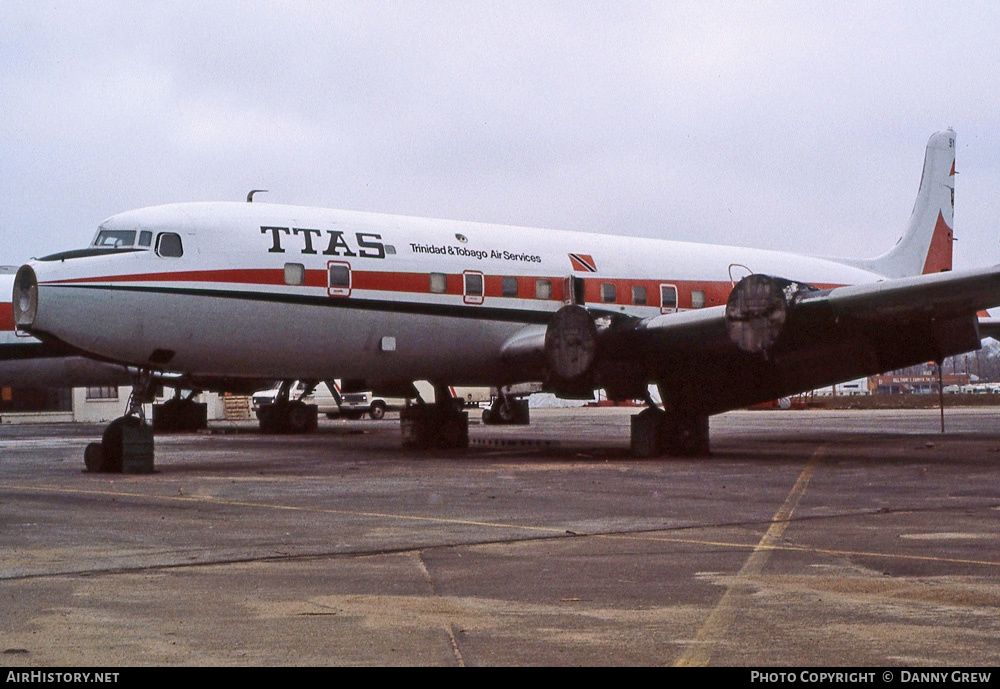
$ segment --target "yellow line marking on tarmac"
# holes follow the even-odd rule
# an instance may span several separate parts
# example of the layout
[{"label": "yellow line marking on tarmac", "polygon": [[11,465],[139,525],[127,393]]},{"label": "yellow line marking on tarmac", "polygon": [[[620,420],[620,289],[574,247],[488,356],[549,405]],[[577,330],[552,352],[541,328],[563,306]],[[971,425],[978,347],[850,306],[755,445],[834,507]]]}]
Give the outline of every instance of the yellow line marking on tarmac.
[{"label": "yellow line marking on tarmac", "polygon": [[[465,663],[458,644],[455,625],[452,622],[444,627],[450,643],[456,662],[459,667],[465,667]],[[425,563],[421,552],[416,552],[416,559],[420,569],[431,592],[434,597],[439,598],[440,596],[435,585],[432,577]]]},{"label": "yellow line marking on tarmac", "polygon": [[370,517],[438,523],[536,531],[550,533],[565,533],[566,529],[557,527],[546,527],[441,517],[431,517],[427,516],[333,509],[329,508],[307,507],[224,499],[212,497],[134,493],[122,491],[109,491],[43,487],[0,485],[0,488],[74,494],[153,499],[180,502],[208,503],[226,506],[262,508],[282,511],[305,512],[349,516]]},{"label": "yellow line marking on tarmac", "polygon": [[674,663],[674,667],[703,667],[708,665],[716,645],[727,633],[737,608],[742,605],[742,600],[750,592],[749,577],[758,575],[762,571],[775,548],[775,544],[783,536],[793,512],[805,492],[814,469],[825,450],[821,447],[813,453],[784,502],[772,519],[771,524],[706,620],[699,631],[694,641]]},{"label": "yellow line marking on tarmac", "polygon": [[[1000,567],[1000,560],[984,560],[852,550],[846,550],[797,545],[783,545],[775,543],[776,538],[763,538],[756,545],[744,542],[670,536],[658,536],[645,533],[591,533],[562,526],[538,526],[500,522],[392,513],[342,510],[328,508],[292,506],[269,503],[220,499],[208,496],[166,495],[117,491],[0,484],[0,489],[158,500],[178,502],[207,503],[223,506],[248,507],[260,509],[364,517],[483,527],[505,530],[516,530],[557,535],[570,535],[577,538],[590,538],[739,549],[756,551],[781,551],[811,553],[840,556],[883,558],[901,561],[918,561]],[[776,527],[779,516],[774,516],[771,529]],[[712,524],[700,528],[711,529]],[[787,524],[781,524],[782,532]]]},{"label": "yellow line marking on tarmac", "polygon": [[581,532],[577,535],[598,538],[618,539],[636,541],[648,541],[673,543],[758,550],[812,553],[841,556],[883,558],[904,561],[920,561],[991,566],[1000,566],[1000,560],[982,560],[962,558],[911,555],[869,551],[835,549],[807,546],[785,545],[763,545],[759,543],[755,546],[744,543],[698,539],[688,539],[625,534],[590,534]]}]

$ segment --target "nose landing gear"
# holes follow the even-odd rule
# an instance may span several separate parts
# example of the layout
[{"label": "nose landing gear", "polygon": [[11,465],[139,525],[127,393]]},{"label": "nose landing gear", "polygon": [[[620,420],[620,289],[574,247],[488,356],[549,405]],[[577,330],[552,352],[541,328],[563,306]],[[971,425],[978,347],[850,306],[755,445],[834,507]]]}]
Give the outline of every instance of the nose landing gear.
[{"label": "nose landing gear", "polygon": [[482,415],[483,423],[487,425],[528,425],[530,421],[530,414],[527,399],[517,399],[501,386],[497,386],[498,396],[489,409],[485,410]]},{"label": "nose landing gear", "polygon": [[105,429],[100,443],[89,443],[85,450],[84,458],[87,471],[103,473],[154,473],[154,448],[152,427],[146,422],[143,404],[153,401],[154,383],[151,372],[147,370],[140,370],[135,377],[132,394],[130,395],[125,415],[114,420]]}]

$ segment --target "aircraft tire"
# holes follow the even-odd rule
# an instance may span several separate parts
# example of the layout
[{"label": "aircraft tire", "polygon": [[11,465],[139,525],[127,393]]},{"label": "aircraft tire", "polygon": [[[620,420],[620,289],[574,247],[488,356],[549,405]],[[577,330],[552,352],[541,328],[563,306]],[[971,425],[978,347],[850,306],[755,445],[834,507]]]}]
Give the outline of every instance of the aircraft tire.
[{"label": "aircraft tire", "polygon": [[127,427],[138,428],[143,422],[136,416],[123,416],[114,420],[105,428],[101,442],[104,461],[102,465],[101,471],[107,473],[121,473],[123,465],[123,429]]},{"label": "aircraft tire", "polygon": [[104,465],[104,454],[102,442],[92,442],[86,446],[84,454],[84,459],[86,470],[91,473],[98,473],[103,471]]},{"label": "aircraft tire", "polygon": [[706,456],[710,454],[709,431],[708,418],[703,416],[695,416],[669,419],[668,433],[666,438],[667,452],[670,456]]},{"label": "aircraft tire", "polygon": [[193,432],[203,428],[207,428],[207,406],[188,399],[172,398],[160,405],[154,405],[152,423],[154,432]]},{"label": "aircraft tire", "polygon": [[505,404],[502,400],[497,399],[493,404],[490,410],[489,421],[487,421],[484,413],[484,423],[502,425],[525,425],[529,423],[529,413],[526,401],[517,399],[508,399]]},{"label": "aircraft tire", "polygon": [[436,421],[432,446],[437,449],[465,449],[469,446],[468,431],[468,422],[467,415],[463,413],[455,415],[450,414],[439,416]]},{"label": "aircraft tire", "polygon": [[496,411],[501,424],[510,424],[514,423],[516,411],[514,405],[507,403],[501,403]]},{"label": "aircraft tire", "polygon": [[287,426],[290,433],[308,433],[311,429],[311,417],[308,406],[301,402],[296,401],[290,404],[286,410],[287,418]]},{"label": "aircraft tire", "polygon": [[274,404],[261,405],[257,413],[261,432],[265,434],[279,434],[284,432],[284,416],[278,406]]}]

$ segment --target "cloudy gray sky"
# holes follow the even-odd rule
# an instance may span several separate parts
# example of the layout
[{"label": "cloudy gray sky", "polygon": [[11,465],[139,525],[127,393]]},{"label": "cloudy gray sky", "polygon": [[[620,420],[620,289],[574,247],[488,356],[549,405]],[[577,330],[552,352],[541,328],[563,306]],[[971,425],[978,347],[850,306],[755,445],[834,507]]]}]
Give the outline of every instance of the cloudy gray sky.
[{"label": "cloudy gray sky", "polygon": [[484,2],[60,2],[0,2],[0,264],[85,244],[103,218],[128,208],[190,200],[242,200],[249,188],[270,188],[266,201],[754,246],[828,255],[866,256],[883,252],[896,240],[912,208],[926,140],[936,129],[957,129],[956,268],[1000,262],[1000,4],[989,2]]}]

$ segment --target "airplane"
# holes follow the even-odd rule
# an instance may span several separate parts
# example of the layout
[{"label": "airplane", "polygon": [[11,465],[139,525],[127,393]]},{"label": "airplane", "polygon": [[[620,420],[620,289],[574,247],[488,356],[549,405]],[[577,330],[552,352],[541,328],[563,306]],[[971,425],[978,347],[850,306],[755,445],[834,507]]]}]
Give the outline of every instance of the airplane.
[{"label": "airplane", "polygon": [[[33,260],[19,269],[12,289],[15,328],[46,343],[132,366],[141,372],[166,371],[204,379],[328,380],[350,376],[359,389],[414,398],[413,381],[431,381],[436,401],[409,406],[401,416],[404,447],[462,448],[468,445],[467,417],[448,400],[448,385],[503,386],[542,381],[544,389],[565,397],[586,396],[603,387],[611,400],[646,399],[648,408],[632,418],[631,449],[636,456],[707,454],[710,415],[840,382],[980,348],[978,312],[1000,304],[1000,266],[952,272],[955,132],[949,129],[929,138],[916,202],[903,236],[891,250],[872,259],[824,258],[758,249],[258,203],[210,202],[165,205],[124,212],[101,223],[90,246]],[[105,433],[105,452],[117,453],[116,433]],[[137,425],[132,411],[108,427]],[[288,401],[279,413],[295,418],[302,410]],[[648,385],[659,387],[662,409],[649,397]]]}]

